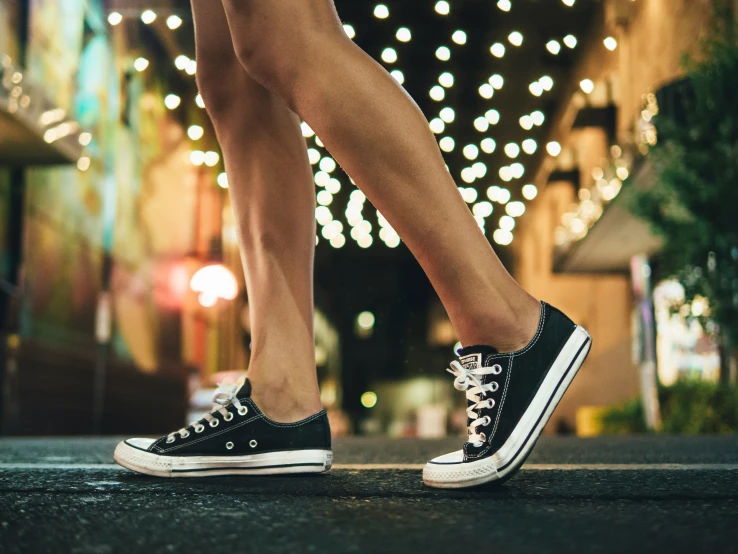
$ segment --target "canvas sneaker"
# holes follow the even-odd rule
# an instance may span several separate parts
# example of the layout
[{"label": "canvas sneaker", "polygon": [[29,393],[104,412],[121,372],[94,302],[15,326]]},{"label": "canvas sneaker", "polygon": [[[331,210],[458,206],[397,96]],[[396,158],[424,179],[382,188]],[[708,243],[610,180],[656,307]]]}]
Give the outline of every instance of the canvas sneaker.
[{"label": "canvas sneaker", "polygon": [[132,438],[118,444],[114,456],[117,463],[136,472],[161,477],[176,477],[234,475],[253,475],[299,473],[320,473],[330,470],[332,463],[331,438],[329,424],[325,409],[297,423],[280,423],[272,420],[262,413],[251,398],[251,383],[246,379],[242,387],[237,384],[221,384],[215,395],[213,411],[198,421],[158,439]]},{"label": "canvas sneaker", "polygon": [[426,464],[423,473],[425,485],[441,488],[464,488],[495,481],[501,483],[512,477],[522,466],[552,414],[590,350],[592,340],[586,330],[575,324],[559,310],[541,301],[541,315],[538,329],[531,342],[523,349],[510,353],[500,353],[491,346],[471,346],[461,349],[458,361],[453,361],[449,370],[456,378],[453,384],[457,390],[466,391],[469,438],[461,450],[438,457]]}]

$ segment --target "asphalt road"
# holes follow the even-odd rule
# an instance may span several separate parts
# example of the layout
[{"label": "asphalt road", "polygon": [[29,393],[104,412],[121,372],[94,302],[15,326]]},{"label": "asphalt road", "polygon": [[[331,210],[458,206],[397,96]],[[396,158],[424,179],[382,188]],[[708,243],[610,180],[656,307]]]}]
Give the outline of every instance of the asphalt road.
[{"label": "asphalt road", "polygon": [[162,479],[140,476],[112,465],[112,454],[117,438],[0,439],[0,552],[102,553],[197,552],[217,553],[328,552],[477,553],[481,552],[676,553],[738,553],[738,437],[643,437],[587,439],[543,437],[521,474],[500,489],[486,487],[470,491],[442,491],[425,488],[418,469],[430,457],[459,447],[458,440],[423,441],[352,438],[335,441],[336,468],[328,475],[305,477],[231,477]]}]

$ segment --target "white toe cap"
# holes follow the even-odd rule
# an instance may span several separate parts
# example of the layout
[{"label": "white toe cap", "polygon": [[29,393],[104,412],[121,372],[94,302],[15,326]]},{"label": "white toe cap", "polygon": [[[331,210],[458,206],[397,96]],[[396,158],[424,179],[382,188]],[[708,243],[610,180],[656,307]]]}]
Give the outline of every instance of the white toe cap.
[{"label": "white toe cap", "polygon": [[147,450],[155,441],[155,439],[145,438],[133,438],[123,441],[127,444],[136,448],[143,450]]},{"label": "white toe cap", "polygon": [[464,453],[462,449],[457,451],[440,456],[430,461],[431,464],[456,464],[464,462]]}]

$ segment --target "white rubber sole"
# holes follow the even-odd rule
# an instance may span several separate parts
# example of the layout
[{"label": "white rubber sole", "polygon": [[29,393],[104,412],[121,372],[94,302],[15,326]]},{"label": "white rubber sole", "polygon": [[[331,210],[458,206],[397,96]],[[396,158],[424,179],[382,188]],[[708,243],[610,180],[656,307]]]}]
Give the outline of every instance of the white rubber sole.
[{"label": "white rubber sole", "polygon": [[517,471],[524,462],[536,443],[542,431],[588,354],[591,347],[591,337],[584,328],[577,326],[557,357],[531,403],[509,438],[497,452],[491,456],[474,462],[451,464],[435,464],[428,462],[423,471],[423,480],[426,485],[437,488],[466,488],[504,479]]},{"label": "white rubber sole", "polygon": [[303,450],[272,452],[241,456],[164,456],[138,449],[121,441],[115,450],[114,459],[119,465],[139,473],[161,477],[198,477],[228,475],[262,475],[312,473],[321,473],[331,470],[333,455],[331,450]]}]

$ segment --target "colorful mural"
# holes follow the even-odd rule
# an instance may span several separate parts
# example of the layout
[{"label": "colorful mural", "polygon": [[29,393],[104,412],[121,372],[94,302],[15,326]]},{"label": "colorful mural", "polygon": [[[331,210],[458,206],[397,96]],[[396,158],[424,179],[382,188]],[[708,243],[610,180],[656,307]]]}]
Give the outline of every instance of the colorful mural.
[{"label": "colorful mural", "polygon": [[[22,335],[68,346],[94,346],[95,312],[100,292],[110,287],[114,318],[112,347],[118,357],[132,360],[143,371],[156,371],[164,362],[180,360],[179,339],[173,341],[170,333],[181,333],[171,316],[180,309],[188,287],[184,259],[192,249],[199,174],[189,161],[188,141],[182,125],[166,110],[156,71],[134,72],[130,53],[120,50],[125,40],[113,41],[106,31],[96,34],[83,21],[94,7],[85,12],[83,1],[31,0],[28,68],[36,81],[48,84],[49,97],[68,112],[92,138],[85,150],[91,161],[88,168],[28,168],[27,174],[25,245],[25,274],[26,296],[22,311]],[[108,284],[102,277],[108,258],[112,274]]]}]

